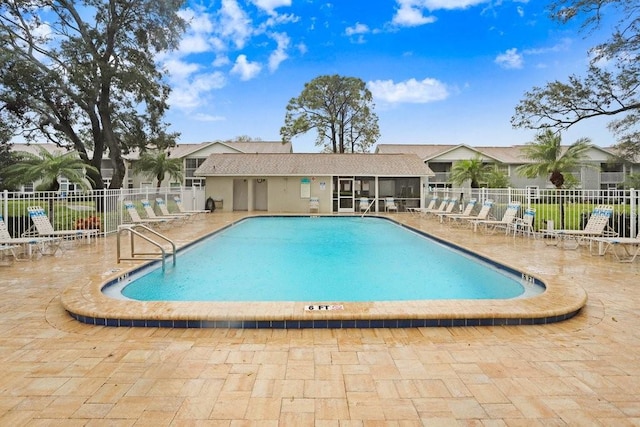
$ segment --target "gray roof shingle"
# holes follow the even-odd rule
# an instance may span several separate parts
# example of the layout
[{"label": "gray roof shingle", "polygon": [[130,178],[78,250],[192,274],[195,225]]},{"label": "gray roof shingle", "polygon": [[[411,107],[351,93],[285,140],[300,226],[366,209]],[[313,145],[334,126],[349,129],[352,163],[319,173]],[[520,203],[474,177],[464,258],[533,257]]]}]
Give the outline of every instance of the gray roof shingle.
[{"label": "gray roof shingle", "polygon": [[414,154],[337,154],[315,153],[286,154],[270,153],[252,154],[229,153],[225,154],[211,154],[195,172],[196,176],[298,176],[321,175],[393,176],[432,176],[433,172]]}]

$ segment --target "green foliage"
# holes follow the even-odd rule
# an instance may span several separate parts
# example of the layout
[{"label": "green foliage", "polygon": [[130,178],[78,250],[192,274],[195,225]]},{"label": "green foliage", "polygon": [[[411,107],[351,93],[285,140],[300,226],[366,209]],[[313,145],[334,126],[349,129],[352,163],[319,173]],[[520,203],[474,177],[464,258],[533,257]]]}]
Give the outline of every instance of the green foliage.
[{"label": "green foliage", "polygon": [[114,170],[111,187],[120,188],[125,172],[123,154],[135,148],[141,148],[174,139],[175,135],[165,133],[166,124],[162,122],[169,90],[156,61],[158,52],[175,48],[186,24],[177,14],[183,0],[93,0],[80,2],[33,0],[0,2],[0,111],[9,116],[26,141],[50,141],[62,146],[72,146],[84,162],[95,167],[91,172],[94,183],[99,189],[103,186],[99,171],[104,153],[108,153]]},{"label": "green foliage", "polygon": [[3,173],[9,186],[13,186],[40,181],[39,189],[43,191],[57,191],[59,188],[58,178],[63,177],[85,189],[91,188],[90,178],[86,175],[87,170],[95,169],[93,166],[87,165],[79,158],[75,152],[61,153],[49,153],[45,148],[40,148],[38,155],[26,152],[14,152],[12,156],[13,160],[13,164],[7,167]]},{"label": "green foliage", "polygon": [[640,174],[631,174],[626,177],[625,183],[624,181],[623,185],[625,189],[626,188],[640,189]]},{"label": "green foliage", "polygon": [[471,181],[471,188],[479,188],[481,182],[486,183],[494,167],[494,166],[483,162],[482,158],[476,156],[475,158],[458,161],[453,164],[449,181],[455,185],[461,186],[466,181]]},{"label": "green foliage", "polygon": [[583,29],[588,31],[598,28],[606,13],[617,16],[617,22],[612,34],[608,40],[590,49],[591,62],[584,76],[571,75],[566,82],[557,81],[549,82],[545,87],[535,87],[527,92],[516,108],[515,113],[511,120],[512,126],[534,129],[554,128],[559,131],[567,129],[581,121],[595,117],[618,117],[609,124],[609,129],[618,137],[618,147],[622,156],[629,160],[640,154],[640,100],[637,89],[640,84],[640,3],[636,0],[556,0],[550,7],[552,17],[563,23],[583,19]]},{"label": "green foliage", "polygon": [[522,149],[523,157],[534,162],[517,167],[516,171],[527,178],[535,178],[541,176],[549,177],[552,184],[557,188],[562,188],[565,182],[565,178],[564,174],[579,166],[586,164],[587,156],[587,152],[592,146],[589,139],[585,138],[581,138],[565,149],[561,144],[561,135],[548,129],[547,129],[536,135],[534,142],[529,143]]},{"label": "green foliage", "polygon": [[335,153],[360,152],[367,152],[379,138],[378,116],[373,112],[373,106],[372,94],[366,87],[365,82],[358,78],[335,75],[324,75],[316,78],[306,84],[300,96],[291,99],[286,108],[285,123],[280,132],[284,142],[289,142],[293,138],[314,129],[317,131],[316,145],[322,147],[327,151]]},{"label": "green foliage", "polygon": [[167,174],[170,178],[181,182],[183,178],[182,167],[182,160],[178,158],[171,159],[167,153],[163,151],[155,151],[153,152],[143,152],[138,160],[133,162],[133,169],[134,171],[143,175],[157,180],[157,187],[158,189]]},{"label": "green foliage", "polygon": [[506,188],[511,186],[511,184],[508,175],[496,165],[489,171],[489,172],[486,178],[486,183],[489,188]]}]

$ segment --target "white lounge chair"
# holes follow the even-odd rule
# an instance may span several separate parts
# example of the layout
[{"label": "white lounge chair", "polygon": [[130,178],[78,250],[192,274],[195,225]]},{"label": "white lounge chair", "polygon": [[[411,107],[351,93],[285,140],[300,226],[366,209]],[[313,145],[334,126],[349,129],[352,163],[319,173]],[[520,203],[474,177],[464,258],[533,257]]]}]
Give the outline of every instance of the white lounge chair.
[{"label": "white lounge chair", "polygon": [[166,219],[172,221],[185,221],[186,217],[183,215],[174,214],[166,215],[157,215],[154,210],[150,203],[148,199],[143,199],[139,202],[141,202],[143,208],[146,214],[149,219]]},{"label": "white lounge chair", "polygon": [[161,214],[161,216],[165,217],[176,216],[184,217],[185,219],[189,219],[195,216],[196,214],[195,213],[177,212],[173,213],[169,211],[164,199],[160,198],[156,198],[156,204],[160,210]]},{"label": "white lounge chair", "polygon": [[43,208],[38,206],[32,206],[27,208],[32,222],[38,236],[45,237],[58,237],[67,240],[75,240],[84,239],[88,242],[90,242],[92,237],[97,237],[100,231],[99,229],[87,229],[65,230],[55,230]]},{"label": "white lounge chair", "polygon": [[427,211],[435,209],[438,198],[437,196],[434,196],[430,201],[428,205],[424,208],[416,207],[411,207],[407,208],[407,211],[411,213],[413,215],[417,214],[421,214],[423,211]]},{"label": "white lounge chair", "polygon": [[527,236],[531,236],[536,237],[536,235],[533,224],[534,222],[536,209],[530,207],[526,208],[522,218],[517,218],[508,226],[507,235],[512,229],[514,237],[519,233],[526,234]]},{"label": "white lounge chair", "polygon": [[207,209],[201,210],[188,210],[184,208],[181,198],[178,196],[174,196],[174,200],[177,207],[180,213],[188,213],[197,214],[210,213],[211,211]]},{"label": "white lounge chair", "polygon": [[487,219],[483,220],[479,220],[474,222],[474,226],[476,229],[480,225],[483,229],[486,234],[493,233],[500,228],[505,228],[505,234],[508,234],[510,227],[516,219],[521,205],[521,203],[512,201],[508,204],[506,209],[503,215],[502,219],[498,220]]},{"label": "white lounge chair", "polygon": [[465,221],[469,224],[473,225],[474,231],[476,231],[478,222],[483,221],[489,219],[491,209],[493,205],[493,199],[486,199],[483,203],[477,215],[468,217],[460,217],[455,220]]},{"label": "white lounge chair", "polygon": [[139,224],[152,226],[156,225],[160,227],[167,226],[171,224],[171,220],[164,218],[154,218],[156,219],[148,218],[142,218],[134,205],[132,201],[124,200],[123,205],[129,216],[132,224]]},{"label": "white lounge chair", "polygon": [[395,202],[393,197],[386,197],[385,200],[385,211],[388,212],[393,211],[398,212],[398,207],[396,203]]},{"label": "white lounge chair", "polygon": [[[599,254],[604,255],[608,252],[611,251],[619,262],[633,262],[640,253],[640,231],[635,238],[631,237],[620,237],[598,238],[589,239],[593,242],[598,244],[599,248]],[[616,248],[623,249],[620,253]]]},{"label": "white lounge chair", "polygon": [[453,210],[457,204],[457,200],[454,198],[449,199],[445,198],[437,209],[431,210],[426,210],[421,211],[421,216],[426,216],[431,214],[436,215],[440,213],[453,213]]},{"label": "white lounge chair", "polygon": [[57,237],[39,237],[35,236],[25,237],[13,237],[11,236],[2,216],[0,214],[0,244],[3,252],[10,252],[14,259],[21,260],[31,259],[34,252],[38,252],[44,255],[54,255],[60,247],[62,239]]},{"label": "white lounge chair", "polygon": [[459,213],[438,213],[436,214],[440,219],[440,223],[446,218],[452,220],[457,218],[472,217],[472,213],[477,203],[477,199],[471,198],[467,204],[463,212]]},{"label": "white lounge chair", "polygon": [[[547,245],[555,245],[562,248],[575,249],[579,247],[581,243],[588,241],[590,239],[600,237],[613,237],[618,236],[616,232],[609,228],[609,221],[613,211],[613,206],[604,205],[600,205],[594,208],[583,230],[578,230],[564,229],[548,231],[546,233],[548,239],[544,239]],[[569,242],[574,242],[570,247],[568,244]]]}]

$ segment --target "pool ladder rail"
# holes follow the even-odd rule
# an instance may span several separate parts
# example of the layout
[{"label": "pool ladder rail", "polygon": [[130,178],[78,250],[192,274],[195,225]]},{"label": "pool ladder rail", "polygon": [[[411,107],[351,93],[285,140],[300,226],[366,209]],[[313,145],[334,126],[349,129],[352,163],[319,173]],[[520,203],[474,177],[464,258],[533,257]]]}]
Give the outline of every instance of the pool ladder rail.
[{"label": "pool ladder rail", "polygon": [[365,211],[361,214],[361,218],[365,218],[364,217],[371,209],[374,203],[376,202],[377,198],[373,198],[373,199],[369,204]]},{"label": "pool ladder rail", "polygon": [[[119,263],[123,260],[156,260],[160,259],[162,263],[162,270],[165,271],[166,259],[168,255],[172,255],[172,263],[174,267],[176,263],[176,246],[174,242],[167,237],[148,227],[142,224],[125,224],[118,226],[117,241],[117,262]],[[135,235],[160,249],[160,253],[156,252],[135,252]],[[128,232],[130,236],[131,258],[122,257],[121,244],[121,235]],[[149,233],[170,244],[172,249],[169,253],[161,244],[136,229],[141,229]]]}]

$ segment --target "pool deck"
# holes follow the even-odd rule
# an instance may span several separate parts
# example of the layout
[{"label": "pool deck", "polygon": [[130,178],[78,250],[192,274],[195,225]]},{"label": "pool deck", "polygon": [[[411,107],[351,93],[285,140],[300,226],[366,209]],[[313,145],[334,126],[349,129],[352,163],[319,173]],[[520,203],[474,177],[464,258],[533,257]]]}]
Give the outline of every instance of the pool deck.
[{"label": "pool deck", "polygon": [[[3,368],[0,384],[0,425],[293,425],[447,425],[640,425],[640,261],[625,265],[607,257],[593,257],[585,250],[562,250],[531,239],[475,233],[400,213],[390,216],[531,274],[552,285],[554,297],[535,309],[554,311],[589,295],[585,306],[574,318],[546,325],[372,329],[223,329],[117,328],[84,324],[71,318],[61,304],[86,304],[85,310],[103,310],[93,291],[97,285],[137,265],[131,261],[116,265],[115,238],[99,239],[96,244],[76,246],[59,255],[0,267],[0,362]],[[241,214],[216,214],[168,231],[181,245],[239,218]],[[470,310],[447,301],[451,311]],[[198,304],[188,310],[203,310]]]}]

